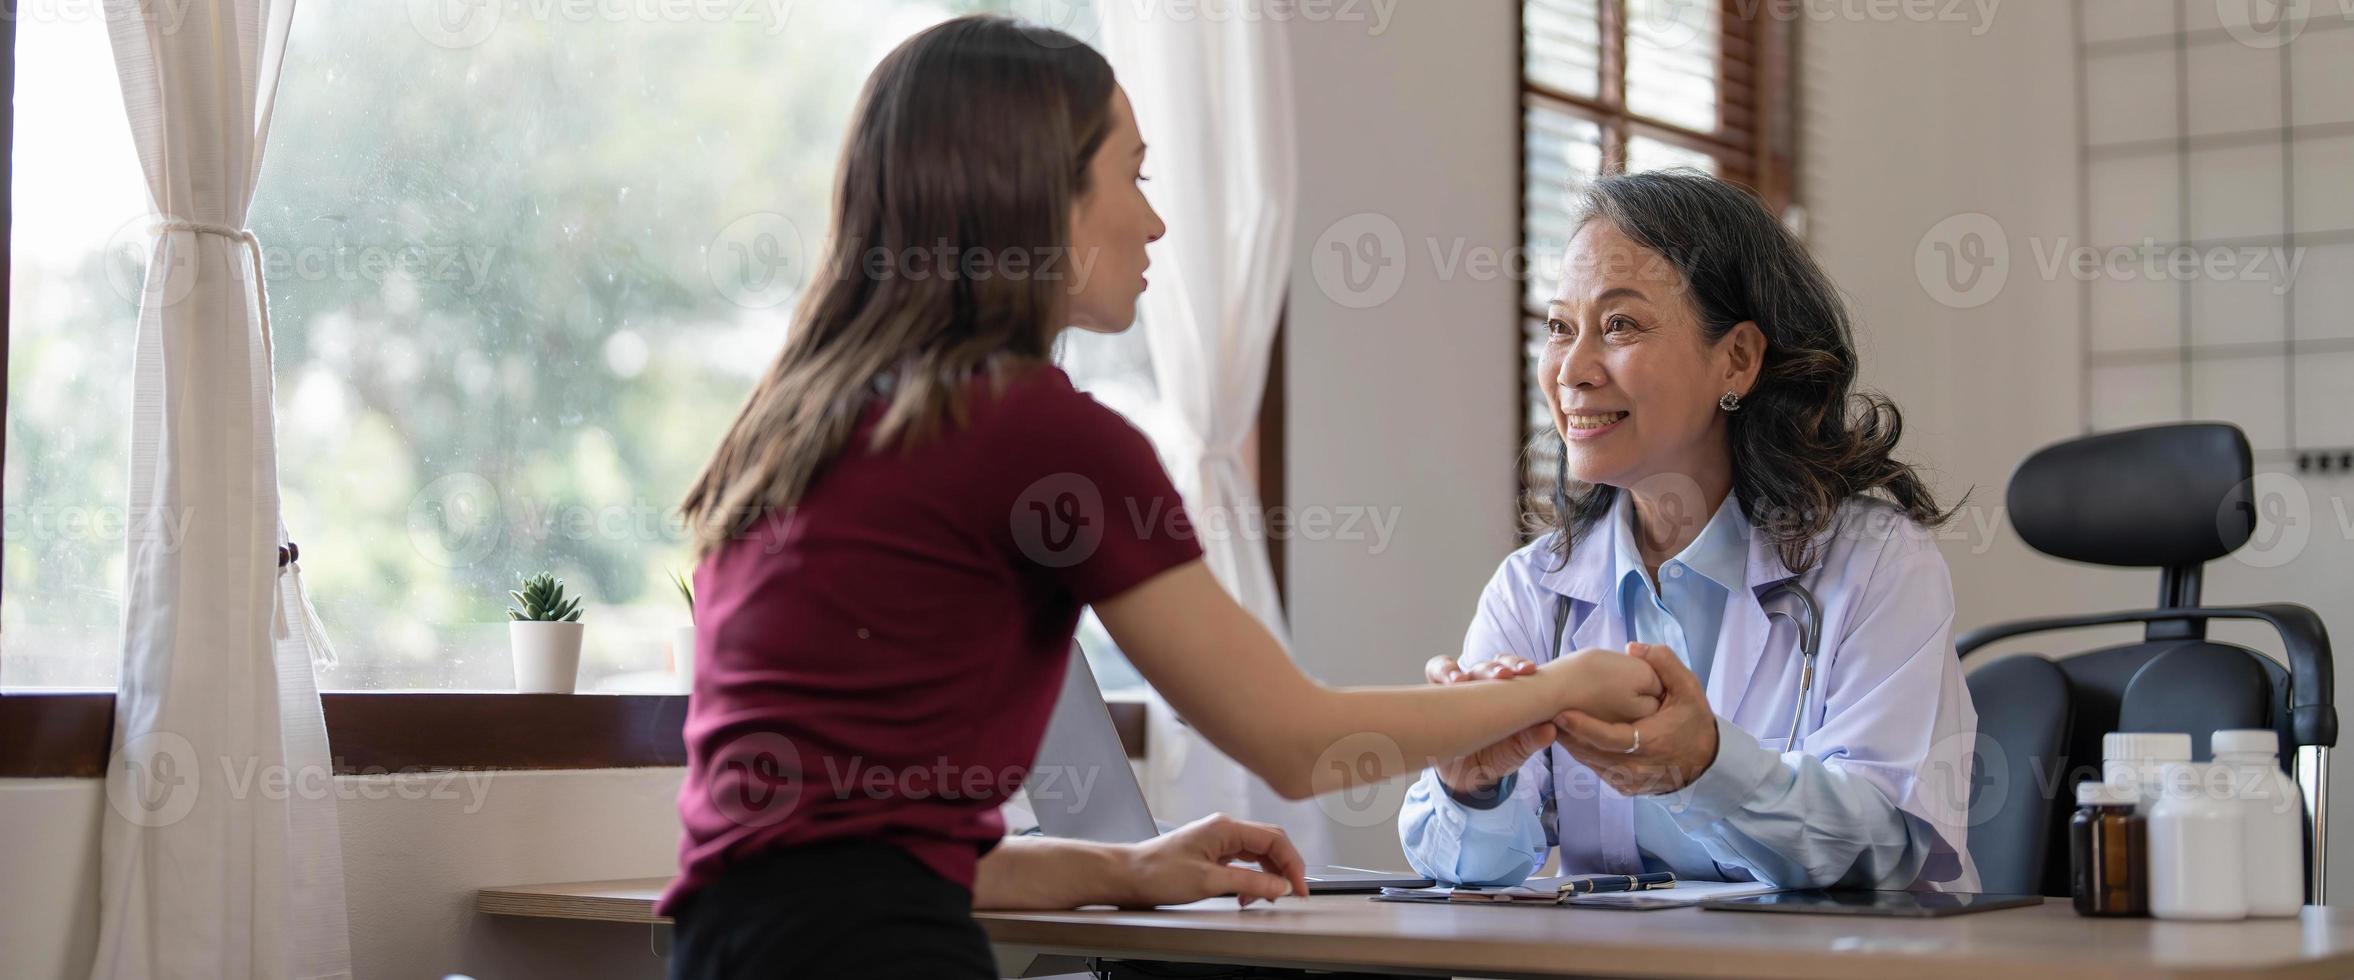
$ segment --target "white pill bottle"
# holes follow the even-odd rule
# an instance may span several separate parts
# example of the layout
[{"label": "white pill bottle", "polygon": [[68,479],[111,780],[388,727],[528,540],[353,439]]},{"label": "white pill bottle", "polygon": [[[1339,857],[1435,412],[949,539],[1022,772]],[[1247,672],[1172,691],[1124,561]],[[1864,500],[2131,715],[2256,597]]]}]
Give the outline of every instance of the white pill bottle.
[{"label": "white pill bottle", "polygon": [[2281,917],[2297,915],[2303,906],[2305,873],[2303,850],[2304,835],[2302,797],[2296,783],[2279,769],[2277,734],[2270,730],[2221,730],[2210,736],[2215,767],[2230,775],[2232,793],[2242,812],[2245,896],[2250,917]]},{"label": "white pill bottle", "polygon": [[2243,815],[2239,801],[2230,795],[2228,773],[2217,779],[2212,765],[2175,762],[2161,768],[2161,795],[2149,818],[2148,845],[2151,915],[2166,919],[2233,920],[2245,918],[2248,910],[2245,887]]}]

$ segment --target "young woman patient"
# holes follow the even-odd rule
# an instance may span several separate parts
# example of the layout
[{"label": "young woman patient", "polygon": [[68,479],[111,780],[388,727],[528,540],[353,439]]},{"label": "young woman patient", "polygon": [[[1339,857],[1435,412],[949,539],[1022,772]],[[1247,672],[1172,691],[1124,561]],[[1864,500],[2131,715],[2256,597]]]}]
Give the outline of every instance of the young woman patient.
[{"label": "young woman patient", "polygon": [[[1301,859],[1278,828],[1214,816],[1145,844],[1118,846],[1003,835],[995,807],[1019,785],[1044,733],[1082,606],[1091,605],[1140,672],[1203,736],[1290,798],[1378,779],[1472,751],[1571,708],[1619,722],[1655,711],[1660,684],[1652,667],[1617,650],[1580,650],[1508,683],[1331,690],[1300,673],[1267,631],[1216,584],[1185,521],[1137,519],[1181,508],[1145,437],[1049,363],[1061,329],[1125,330],[1145,282],[1146,246],[1165,230],[1139,188],[1146,148],[1110,68],[1097,53],[1058,31],[978,16],[946,22],[908,41],[878,66],[861,97],[843,155],[827,253],[784,344],[683,505],[700,553],[695,683],[688,720],[682,874],[661,905],[677,922],[673,976],[995,976],[973,909],[1173,904],[1230,893],[1244,903],[1305,892]],[[1395,746],[1391,772],[1314,765],[1337,742],[1372,732]]]}]

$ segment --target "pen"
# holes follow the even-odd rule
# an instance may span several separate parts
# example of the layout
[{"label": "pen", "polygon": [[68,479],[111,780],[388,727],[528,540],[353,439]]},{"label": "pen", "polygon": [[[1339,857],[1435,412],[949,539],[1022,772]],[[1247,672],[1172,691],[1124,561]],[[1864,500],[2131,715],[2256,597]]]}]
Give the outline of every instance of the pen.
[{"label": "pen", "polygon": [[1582,895],[1673,888],[1676,879],[1671,871],[1631,875],[1590,875],[1566,880],[1558,887],[1558,896],[1564,899]]}]

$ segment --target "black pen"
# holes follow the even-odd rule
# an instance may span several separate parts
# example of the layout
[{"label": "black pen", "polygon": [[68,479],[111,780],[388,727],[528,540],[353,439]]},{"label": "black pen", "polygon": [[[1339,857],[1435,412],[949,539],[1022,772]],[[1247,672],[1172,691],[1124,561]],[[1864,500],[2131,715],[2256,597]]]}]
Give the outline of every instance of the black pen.
[{"label": "black pen", "polygon": [[1583,895],[1673,888],[1676,879],[1672,871],[1631,875],[1588,875],[1566,880],[1558,887],[1558,898],[1565,899]]}]

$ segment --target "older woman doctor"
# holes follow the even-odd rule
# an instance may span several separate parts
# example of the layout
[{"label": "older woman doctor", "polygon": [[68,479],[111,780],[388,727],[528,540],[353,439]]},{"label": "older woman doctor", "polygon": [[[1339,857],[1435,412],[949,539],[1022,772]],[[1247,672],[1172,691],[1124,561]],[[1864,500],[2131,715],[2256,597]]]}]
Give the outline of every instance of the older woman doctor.
[{"label": "older woman doctor", "polygon": [[[1665,691],[1658,713],[1630,724],[1605,723],[1573,711],[1425,772],[1410,790],[1400,823],[1405,853],[1419,873],[1453,883],[1510,884],[1529,876],[1558,844],[1562,873],[1673,871],[1681,878],[1820,887],[1977,889],[1964,827],[1976,719],[1951,642],[1953,604],[1947,570],[1928,530],[1947,521],[1915,471],[1891,458],[1901,423],[1892,403],[1852,391],[1857,367],[1847,316],[1834,289],[1800,243],[1744,190],[1690,171],[1611,176],[1594,184],[1549,315],[1539,376],[1563,450],[1550,493],[1549,533],[1507,558],[1484,590],[1459,663],[1436,657],[1427,669],[1434,683],[1520,675],[1570,650],[1621,648],[1653,665]],[[1811,680],[1802,677],[1801,621],[1811,619],[1821,638]],[[1790,582],[1815,597],[1810,616]]]}]

